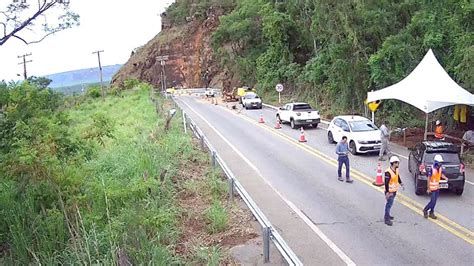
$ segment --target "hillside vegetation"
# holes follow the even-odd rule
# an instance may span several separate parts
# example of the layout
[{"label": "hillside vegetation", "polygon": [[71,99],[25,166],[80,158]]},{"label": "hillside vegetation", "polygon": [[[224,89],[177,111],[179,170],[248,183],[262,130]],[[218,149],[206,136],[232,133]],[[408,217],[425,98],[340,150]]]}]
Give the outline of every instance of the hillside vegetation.
[{"label": "hillside vegetation", "polygon": [[[472,67],[474,60],[474,4],[468,0],[449,0],[431,1],[409,0],[390,1],[386,0],[370,1],[344,0],[340,1],[324,0],[228,0],[223,2],[215,0],[178,1],[170,6],[167,13],[174,24],[186,23],[185,18],[194,14],[200,19],[204,10],[212,6],[225,8],[228,15],[221,16],[219,26],[212,36],[214,50],[219,59],[220,67],[238,76],[242,84],[255,85],[270,101],[275,100],[274,84],[283,83],[287,89],[284,93],[287,99],[305,99],[320,107],[329,115],[351,112],[363,113],[367,91],[379,89],[397,82],[411,72],[430,48],[453,79],[469,91],[474,92],[474,72]],[[394,124],[403,125],[418,124],[413,108],[395,101],[386,101],[381,116],[388,117]]]},{"label": "hillside vegetation", "polygon": [[[121,96],[111,95],[102,100],[99,92],[86,96],[65,98],[54,91],[26,82],[19,84],[0,83],[0,265],[43,265],[82,265],[103,264],[108,265],[149,264],[167,265],[178,264],[214,264],[230,262],[225,250],[230,246],[240,244],[257,235],[251,230],[239,230],[251,218],[236,207],[226,203],[226,184],[218,173],[211,169],[208,156],[194,146],[191,136],[182,133],[182,121],[173,118],[170,130],[164,130],[166,111],[173,107],[171,103],[157,97],[154,104],[150,99],[151,86],[134,82],[133,89],[121,92]],[[239,238],[222,246],[218,240]]]}]

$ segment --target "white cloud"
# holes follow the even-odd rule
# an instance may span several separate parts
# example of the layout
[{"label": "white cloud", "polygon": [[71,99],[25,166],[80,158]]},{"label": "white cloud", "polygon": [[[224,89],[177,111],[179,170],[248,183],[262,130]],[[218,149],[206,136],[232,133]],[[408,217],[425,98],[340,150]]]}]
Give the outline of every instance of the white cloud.
[{"label": "white cloud", "polygon": [[[70,8],[81,16],[80,26],[60,32],[47,38],[39,44],[26,45],[16,39],[10,40],[0,48],[0,79],[18,79],[17,74],[23,74],[22,66],[17,64],[21,61],[16,56],[30,52],[34,54],[28,58],[34,61],[27,65],[28,75],[34,75],[38,76],[71,70],[98,66],[97,57],[91,53],[97,50],[104,50],[101,59],[103,66],[108,65],[125,63],[128,59],[132,50],[144,44],[155,36],[161,29],[160,15],[174,0],[126,0],[71,0]],[[0,0],[1,2],[12,0]],[[4,6],[3,2],[0,6]]]}]

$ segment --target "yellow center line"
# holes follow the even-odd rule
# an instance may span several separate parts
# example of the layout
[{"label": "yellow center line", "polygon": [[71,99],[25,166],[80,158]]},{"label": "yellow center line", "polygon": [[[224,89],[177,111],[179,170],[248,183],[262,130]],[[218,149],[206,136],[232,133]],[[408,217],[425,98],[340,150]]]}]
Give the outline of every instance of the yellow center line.
[{"label": "yellow center line", "polygon": [[[275,135],[300,148],[331,165],[337,167],[337,160],[332,158],[312,147],[300,143],[296,140],[283,133],[277,131],[271,127],[265,124],[258,123],[245,115],[241,115],[240,117],[253,124]],[[474,233],[467,228],[438,213],[438,220],[429,219],[429,221],[434,223],[456,236],[464,240],[474,246]],[[398,202],[410,209],[420,216],[423,216],[422,212],[423,206],[419,203],[404,195],[399,193],[398,198]],[[384,193],[383,188],[374,186],[372,183],[372,178],[352,168],[351,171],[353,177],[365,184],[373,188],[380,193]],[[235,115],[238,115],[225,107],[223,109]]]}]

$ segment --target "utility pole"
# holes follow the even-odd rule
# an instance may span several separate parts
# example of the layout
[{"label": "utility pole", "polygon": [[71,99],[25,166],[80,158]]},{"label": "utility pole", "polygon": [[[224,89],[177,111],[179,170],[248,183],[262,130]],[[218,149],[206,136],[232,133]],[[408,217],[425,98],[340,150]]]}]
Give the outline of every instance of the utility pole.
[{"label": "utility pole", "polygon": [[166,61],[169,60],[169,56],[167,55],[163,55],[165,56],[159,56],[156,58],[158,62],[159,61],[160,61],[161,67],[161,79],[162,91],[165,95],[166,91],[166,74],[165,69]]},{"label": "utility pole", "polygon": [[105,95],[105,94],[103,86],[103,76],[101,63],[100,54],[101,53],[105,52],[103,50],[99,50],[92,53],[93,54],[97,54],[98,58],[99,67],[100,75],[100,83],[102,95],[103,98]]},{"label": "utility pole", "polygon": [[26,81],[28,77],[27,74],[27,66],[26,68],[27,63],[30,63],[34,61],[30,60],[26,60],[26,56],[27,57],[32,55],[32,53],[26,53],[28,54],[24,54],[17,57],[20,59],[21,59],[22,57],[23,61],[17,64],[19,65],[23,65],[24,69],[24,78]]}]

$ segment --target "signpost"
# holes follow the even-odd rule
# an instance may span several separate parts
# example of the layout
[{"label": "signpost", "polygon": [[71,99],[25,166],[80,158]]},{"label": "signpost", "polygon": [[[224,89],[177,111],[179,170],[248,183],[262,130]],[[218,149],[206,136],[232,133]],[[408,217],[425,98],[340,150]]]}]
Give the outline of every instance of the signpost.
[{"label": "signpost", "polygon": [[277,84],[275,88],[276,90],[279,94],[279,103],[281,103],[281,92],[283,91],[284,87],[282,84]]}]

